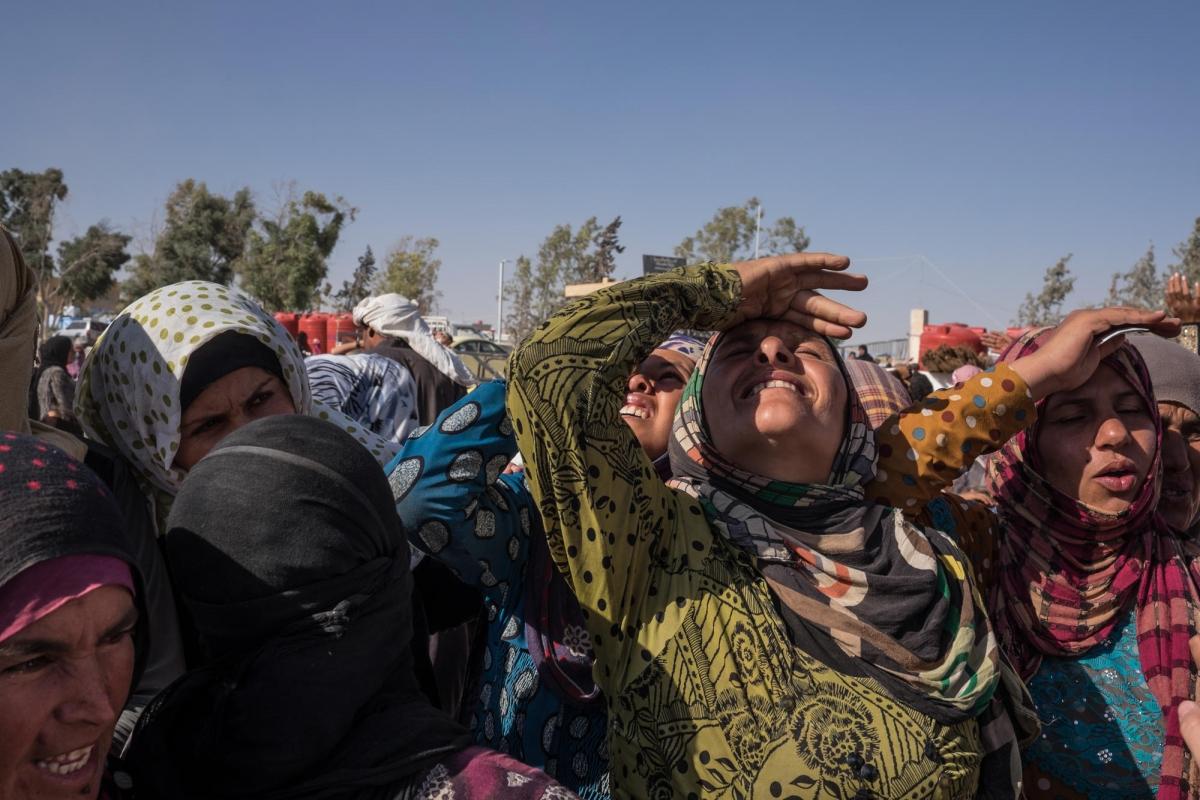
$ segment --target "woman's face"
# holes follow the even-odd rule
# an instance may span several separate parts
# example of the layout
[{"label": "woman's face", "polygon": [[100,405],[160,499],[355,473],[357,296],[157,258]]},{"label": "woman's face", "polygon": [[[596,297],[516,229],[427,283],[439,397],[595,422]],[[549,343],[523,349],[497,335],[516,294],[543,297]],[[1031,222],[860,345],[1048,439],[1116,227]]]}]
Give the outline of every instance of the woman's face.
[{"label": "woman's face", "polygon": [[844,435],[847,389],[832,349],[822,337],[798,325],[776,320],[751,320],[724,334],[705,375],[702,400],[713,444],[722,455],[744,469],[769,478],[798,483],[817,483],[826,481]]},{"label": "woman's face", "polygon": [[209,385],[197,396],[184,412],[180,427],[181,442],[173,465],[188,470],[229,434],[252,421],[265,417],[296,412],[291,396],[283,382],[275,375],[258,367],[244,367],[227,374]]},{"label": "woman's face", "polygon": [[1166,522],[1175,530],[1186,531],[1200,514],[1200,415],[1184,406],[1168,402],[1159,402],[1158,406],[1164,428],[1163,454],[1164,482],[1158,509]]},{"label": "woman's face", "polygon": [[690,358],[674,350],[656,349],[643,361],[629,378],[626,399],[619,413],[632,430],[643,449],[653,461],[666,453],[675,412],[684,389],[696,365]]},{"label": "woman's face", "polygon": [[1042,410],[1037,446],[1043,473],[1054,488],[1103,513],[1114,514],[1126,511],[1137,496],[1155,457],[1156,437],[1153,416],[1135,389],[1110,367],[1102,364],[1087,383],[1075,390],[1051,395]]},{"label": "woman's face", "polygon": [[0,644],[0,796],[12,800],[63,798],[96,798],[116,722],[129,693],[135,664],[133,638],[138,614],[127,589],[106,585],[73,600]]}]

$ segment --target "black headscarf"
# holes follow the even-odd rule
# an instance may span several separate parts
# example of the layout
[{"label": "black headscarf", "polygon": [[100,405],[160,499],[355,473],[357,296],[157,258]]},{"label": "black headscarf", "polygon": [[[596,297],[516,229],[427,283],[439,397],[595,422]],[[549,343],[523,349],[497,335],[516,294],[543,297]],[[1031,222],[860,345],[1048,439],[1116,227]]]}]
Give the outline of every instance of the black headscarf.
[{"label": "black headscarf", "polygon": [[396,785],[470,743],[470,734],[430,705],[419,689],[412,667],[409,550],[386,478],[368,451],[336,426],[305,415],[281,415],[259,420],[229,435],[191,470],[174,502],[164,544],[181,607],[189,614],[209,660],[206,665],[181,679],[148,709],[135,735],[130,761],[141,789],[162,797],[351,798]]},{"label": "black headscarf", "polygon": [[[114,557],[129,564],[137,589],[135,601],[143,615],[144,584],[136,558],[130,548],[124,523],[110,492],[92,471],[60,450],[38,439],[13,432],[0,433],[0,587],[26,569],[42,562],[73,555],[97,555]],[[146,651],[145,626],[141,625],[135,644],[139,659],[135,668],[134,685],[141,671],[142,657]]]},{"label": "black headscarf", "polygon": [[41,415],[37,393],[37,387],[42,375],[48,368],[55,367],[66,368],[73,349],[73,344],[70,338],[60,335],[54,335],[40,345],[38,350],[39,362],[31,377],[29,392],[29,416],[33,419],[40,419]]},{"label": "black headscarf", "polygon": [[257,367],[277,376],[284,381],[279,358],[268,346],[252,336],[238,331],[227,331],[218,335],[198,348],[190,357],[180,385],[180,398],[181,410],[186,410],[191,404],[209,385],[228,374],[245,367]]}]

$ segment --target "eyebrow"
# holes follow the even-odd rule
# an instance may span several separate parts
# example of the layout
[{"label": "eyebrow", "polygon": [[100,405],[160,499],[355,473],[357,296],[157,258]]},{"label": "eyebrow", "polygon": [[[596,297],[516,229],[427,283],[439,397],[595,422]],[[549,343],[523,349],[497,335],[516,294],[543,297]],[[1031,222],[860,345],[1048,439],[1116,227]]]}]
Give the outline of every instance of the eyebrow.
[{"label": "eyebrow", "polygon": [[[190,428],[213,419],[220,419],[228,415],[228,411],[224,411],[218,413],[212,414],[190,421],[181,421],[181,429]],[[264,389],[276,377],[272,375],[267,377],[250,392],[248,399]]]},{"label": "eyebrow", "polygon": [[[41,639],[24,639],[0,644],[0,658],[11,658],[45,654],[60,655],[70,652],[72,647],[60,641]],[[102,634],[100,638],[106,638],[133,626],[138,622],[139,614],[137,608],[133,607]]]}]

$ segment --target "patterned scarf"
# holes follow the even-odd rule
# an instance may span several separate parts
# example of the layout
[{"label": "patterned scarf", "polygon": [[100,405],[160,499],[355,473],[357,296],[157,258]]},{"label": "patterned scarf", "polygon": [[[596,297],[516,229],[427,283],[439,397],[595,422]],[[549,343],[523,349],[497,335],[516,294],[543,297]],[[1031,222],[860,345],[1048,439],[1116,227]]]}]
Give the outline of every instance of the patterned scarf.
[{"label": "patterned scarf", "polygon": [[[1179,731],[1178,703],[1195,696],[1196,674],[1187,642],[1196,629],[1195,609],[1180,546],[1156,512],[1161,480],[1162,426],[1147,369],[1136,349],[1127,343],[1103,361],[1137,391],[1155,422],[1157,446],[1149,476],[1129,510],[1115,515],[1102,513],[1055,489],[1041,473],[1036,446],[1041,422],[1011,438],[989,463],[989,482],[1002,522],[997,578],[991,589],[991,609],[1001,644],[1023,678],[1035,675],[1044,656],[1077,657],[1106,642],[1126,612],[1133,608],[1141,664],[1149,687],[1165,714],[1165,738],[1158,798],[1165,800],[1188,797],[1190,762]],[[1046,329],[1030,331],[1010,347],[1002,359],[1010,362],[1036,351],[1050,333]]]},{"label": "patterned scarf", "polygon": [[400,449],[312,398],[300,349],[285,329],[250,298],[234,288],[208,282],[187,281],[160,288],[133,302],[112,322],[89,353],[81,374],[75,400],[76,413],[89,437],[116,449],[133,466],[145,491],[154,500],[156,522],[164,524],[173,498],[187,472],[173,465],[181,440],[181,382],[191,354],[215,337],[230,330],[254,337],[277,354],[284,382],[297,412],[327,419],[353,434],[384,465]]},{"label": "patterned scarf", "polygon": [[942,719],[975,717],[988,707],[1001,679],[1000,651],[979,597],[967,575],[965,556],[943,533],[916,528],[896,512],[867,506],[863,487],[875,475],[876,447],[873,432],[840,358],[837,363],[847,388],[848,406],[845,433],[826,484],[796,484],[765,478],[734,465],[715,450],[705,421],[702,400],[704,376],[722,337],[711,340],[683,394],[670,445],[676,479],[670,484],[700,499],[712,521],[738,546],[757,555],[760,567],[782,600],[805,625],[814,626],[831,639],[844,657],[864,663],[892,691]]},{"label": "patterned scarf", "polygon": [[875,363],[851,358],[844,363],[858,397],[864,408],[872,429],[876,429],[891,416],[908,407],[912,402],[907,389],[899,379]]}]

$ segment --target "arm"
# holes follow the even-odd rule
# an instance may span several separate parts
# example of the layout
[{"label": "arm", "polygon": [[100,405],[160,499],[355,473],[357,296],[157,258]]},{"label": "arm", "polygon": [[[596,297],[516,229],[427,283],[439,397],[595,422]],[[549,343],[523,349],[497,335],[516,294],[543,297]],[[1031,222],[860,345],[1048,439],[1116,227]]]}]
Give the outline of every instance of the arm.
[{"label": "arm", "polygon": [[995,451],[1006,441],[1036,420],[1036,408],[1029,388],[1020,375],[1007,364],[1000,363],[991,371],[978,374],[959,387],[941,390],[885,421],[875,433],[879,452],[876,479],[868,488],[868,496],[876,502],[899,507],[908,514],[917,514],[946,488],[980,456]]},{"label": "arm", "polygon": [[386,469],[399,512],[412,545],[449,567],[461,581],[481,589],[489,600],[503,602],[509,595],[508,589],[519,579],[527,548],[528,536],[521,524],[522,511],[527,519],[534,510],[532,500],[518,478],[497,480],[517,449],[505,408],[505,383],[496,380],[483,385],[445,410],[429,428],[408,442]]},{"label": "arm", "polygon": [[526,478],[540,511],[551,552],[582,605],[599,661],[606,665],[596,675],[609,688],[620,686],[626,670],[645,666],[634,639],[663,604],[672,604],[682,570],[669,568],[687,557],[688,537],[680,535],[684,515],[691,519],[699,507],[663,486],[629,428],[619,417],[628,375],[640,360],[676,328],[715,329],[730,320],[739,302],[742,284],[735,270],[702,265],[619,284],[576,301],[534,332],[510,358],[508,402],[519,446],[526,460]]}]

